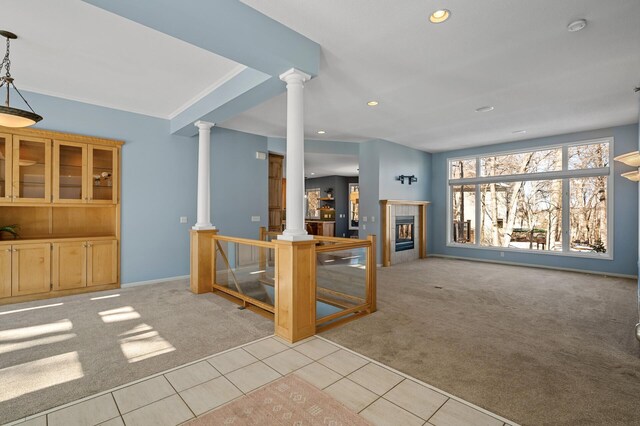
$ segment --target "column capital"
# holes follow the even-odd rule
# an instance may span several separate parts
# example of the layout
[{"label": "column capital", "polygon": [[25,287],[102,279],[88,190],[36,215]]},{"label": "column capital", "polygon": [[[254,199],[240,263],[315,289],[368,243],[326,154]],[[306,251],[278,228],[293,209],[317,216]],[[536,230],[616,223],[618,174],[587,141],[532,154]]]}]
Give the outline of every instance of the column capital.
[{"label": "column capital", "polygon": [[198,127],[201,130],[208,130],[215,126],[215,123],[208,122],[200,120],[194,123],[194,126]]},{"label": "column capital", "polygon": [[311,79],[311,76],[295,68],[292,68],[282,74],[278,77],[283,81],[290,83],[303,83]]}]

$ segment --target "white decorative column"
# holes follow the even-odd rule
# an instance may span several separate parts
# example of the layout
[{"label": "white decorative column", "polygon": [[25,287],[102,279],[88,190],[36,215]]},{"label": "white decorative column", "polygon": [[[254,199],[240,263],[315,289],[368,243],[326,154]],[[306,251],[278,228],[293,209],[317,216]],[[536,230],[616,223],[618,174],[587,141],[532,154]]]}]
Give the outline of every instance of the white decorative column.
[{"label": "white decorative column", "polygon": [[211,222],[210,215],[210,139],[211,129],[215,123],[200,121],[196,121],[195,125],[199,130],[198,170],[197,212],[197,222],[192,228],[196,230],[211,229],[215,229]]},{"label": "white decorative column", "polygon": [[314,238],[306,233],[304,219],[304,113],[303,94],[304,82],[310,80],[311,76],[293,68],[280,75],[280,79],[287,83],[287,103],[286,176],[287,180],[286,193],[287,204],[286,209],[286,229],[278,238],[283,240],[294,241],[310,240]]}]

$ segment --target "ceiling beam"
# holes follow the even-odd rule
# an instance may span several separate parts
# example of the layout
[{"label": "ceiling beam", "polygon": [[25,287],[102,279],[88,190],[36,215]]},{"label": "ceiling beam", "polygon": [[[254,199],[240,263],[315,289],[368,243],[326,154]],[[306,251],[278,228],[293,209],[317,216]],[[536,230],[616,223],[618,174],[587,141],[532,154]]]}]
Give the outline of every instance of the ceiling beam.
[{"label": "ceiling beam", "polygon": [[320,58],[320,45],[237,0],[191,0],[187,3],[173,0],[82,0],[90,4],[244,65],[248,68],[214,90],[171,120],[171,133],[189,134],[193,132],[192,123],[198,120],[203,120],[220,122],[261,103],[285,90],[285,85],[276,78],[288,69],[295,68],[314,76],[318,74]]}]

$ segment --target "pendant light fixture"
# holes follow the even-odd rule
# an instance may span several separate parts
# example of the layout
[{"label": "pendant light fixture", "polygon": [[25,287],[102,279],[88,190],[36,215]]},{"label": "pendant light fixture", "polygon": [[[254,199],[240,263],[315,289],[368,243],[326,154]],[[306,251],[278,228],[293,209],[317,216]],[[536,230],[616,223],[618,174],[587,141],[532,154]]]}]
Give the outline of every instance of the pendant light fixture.
[{"label": "pendant light fixture", "polygon": [[[10,51],[10,40],[17,39],[16,35],[8,31],[0,30],[0,36],[6,37],[6,53],[0,65],[0,87],[6,86],[6,92],[5,105],[0,107],[0,125],[14,128],[30,126],[42,120],[42,117],[36,113],[16,87],[10,72],[11,61],[9,57]],[[10,106],[10,89],[11,85],[30,110],[30,111],[14,108]]]}]

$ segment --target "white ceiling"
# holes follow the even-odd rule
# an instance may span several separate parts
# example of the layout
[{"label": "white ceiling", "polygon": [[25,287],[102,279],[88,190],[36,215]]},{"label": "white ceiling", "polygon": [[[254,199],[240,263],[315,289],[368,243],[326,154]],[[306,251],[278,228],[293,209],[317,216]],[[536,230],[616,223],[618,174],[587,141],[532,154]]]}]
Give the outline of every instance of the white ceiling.
[{"label": "white ceiling", "polygon": [[326,176],[359,176],[359,157],[356,155],[350,155],[319,153],[313,153],[305,152],[305,176],[309,178],[314,178]]},{"label": "white ceiling", "polygon": [[49,0],[3,0],[1,28],[16,33],[19,38],[11,43],[12,72],[17,88],[157,117],[170,118],[245,68],[240,64],[78,0],[53,1]]},{"label": "white ceiling", "polygon": [[[321,74],[305,86],[305,128],[307,137],[358,142],[375,137],[430,151],[439,151],[632,123],[638,121],[638,96],[632,90],[640,81],[640,0],[562,0],[508,1],[500,0],[322,0],[241,0],[252,7],[322,45]],[[280,137],[285,136],[286,96],[280,95],[224,123],[223,127]],[[428,14],[442,6],[450,9],[453,16],[445,23],[437,25],[428,23]],[[569,33],[566,28],[569,22],[581,18],[588,19],[588,26],[580,32]],[[495,111],[478,114],[475,109],[485,105],[495,106]],[[381,102],[377,108],[366,107],[366,102],[372,98]],[[315,133],[320,129],[327,131],[323,137]],[[512,134],[524,128],[527,134]]]}]

